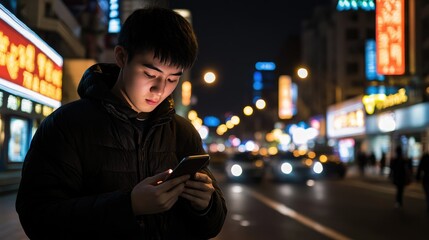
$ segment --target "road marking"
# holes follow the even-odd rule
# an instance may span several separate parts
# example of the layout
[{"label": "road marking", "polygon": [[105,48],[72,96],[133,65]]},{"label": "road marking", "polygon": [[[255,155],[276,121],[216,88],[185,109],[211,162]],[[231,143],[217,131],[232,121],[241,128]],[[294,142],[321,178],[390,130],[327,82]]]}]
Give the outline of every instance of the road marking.
[{"label": "road marking", "polygon": [[275,201],[261,194],[250,189],[246,188],[246,189],[252,196],[266,205],[271,208],[275,210],[281,214],[287,216],[320,233],[333,239],[340,240],[348,240],[352,239],[348,237],[313,220],[297,212],[281,203]]}]

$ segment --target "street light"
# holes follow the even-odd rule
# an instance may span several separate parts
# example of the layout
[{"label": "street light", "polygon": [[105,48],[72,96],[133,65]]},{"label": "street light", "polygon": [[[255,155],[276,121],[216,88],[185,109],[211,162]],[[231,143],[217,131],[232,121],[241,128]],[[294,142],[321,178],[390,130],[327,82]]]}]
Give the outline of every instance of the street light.
[{"label": "street light", "polygon": [[255,104],[257,108],[261,110],[265,108],[266,107],[266,103],[265,100],[261,99],[258,99]]},{"label": "street light", "polygon": [[243,113],[247,116],[249,116],[253,114],[253,108],[250,106],[245,106],[243,109]]},{"label": "street light", "polygon": [[308,77],[308,73],[309,74],[307,69],[303,67],[302,67],[298,69],[297,72],[298,77],[302,79],[306,79]]},{"label": "street light", "polygon": [[[192,104],[191,99],[192,101],[193,91],[193,86],[202,85],[202,83],[198,82],[191,83],[190,81],[184,81],[182,84],[181,88],[182,92],[181,97],[182,95],[182,105],[185,106],[189,106]],[[216,75],[212,72],[206,72],[203,77],[205,83],[209,85],[213,84],[214,83],[216,79]]]},{"label": "street light", "polygon": [[207,84],[211,84],[215,82],[216,79],[216,75],[212,72],[206,72],[204,75],[204,80]]}]

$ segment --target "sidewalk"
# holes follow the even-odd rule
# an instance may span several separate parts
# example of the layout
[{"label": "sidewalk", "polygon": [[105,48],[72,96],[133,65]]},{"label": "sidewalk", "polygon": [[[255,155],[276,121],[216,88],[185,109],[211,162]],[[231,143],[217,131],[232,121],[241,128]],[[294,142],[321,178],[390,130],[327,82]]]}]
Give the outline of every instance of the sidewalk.
[{"label": "sidewalk", "polygon": [[8,171],[0,172],[0,194],[18,190],[21,177],[21,171],[19,170]]},{"label": "sidewalk", "polygon": [[[356,166],[349,166],[346,178],[352,179],[354,180],[377,185],[392,188],[394,188],[394,186],[390,179],[389,179],[387,174],[381,175],[379,174],[378,169],[367,168],[364,176],[360,176],[360,174]],[[422,182],[417,182],[414,178],[413,181],[410,185],[406,186],[406,191],[415,192],[423,194]]]}]

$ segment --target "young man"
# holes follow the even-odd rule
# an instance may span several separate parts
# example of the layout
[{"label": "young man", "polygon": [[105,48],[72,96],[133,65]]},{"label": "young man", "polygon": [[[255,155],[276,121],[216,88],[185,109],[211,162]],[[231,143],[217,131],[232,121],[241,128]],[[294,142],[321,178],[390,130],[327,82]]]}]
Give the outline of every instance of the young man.
[{"label": "young man", "polygon": [[159,8],[139,9],[129,16],[122,28],[115,51],[116,64],[96,64],[85,72],[78,88],[81,99],[62,106],[44,120],[34,137],[25,161],[16,206],[23,228],[30,239],[207,239],[216,236],[222,228],[227,210],[222,193],[214,177],[206,166],[192,178],[185,176],[163,181],[184,156],[204,153],[201,138],[190,122],[175,114],[171,94],[178,84],[182,72],[191,67],[196,58],[197,44],[194,33],[189,23],[174,11]]}]

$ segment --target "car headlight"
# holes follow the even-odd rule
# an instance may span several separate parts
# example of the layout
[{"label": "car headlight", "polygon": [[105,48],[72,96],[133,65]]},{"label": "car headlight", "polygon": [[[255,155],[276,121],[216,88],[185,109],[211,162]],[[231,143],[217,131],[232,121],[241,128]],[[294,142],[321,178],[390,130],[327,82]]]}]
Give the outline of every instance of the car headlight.
[{"label": "car headlight", "polygon": [[317,175],[318,174],[322,173],[323,169],[323,165],[319,162],[315,162],[317,163],[314,163],[313,168],[313,173],[314,171]]},{"label": "car headlight", "polygon": [[242,167],[238,164],[234,164],[230,169],[231,174],[236,177],[238,177],[242,175],[243,171]]},{"label": "car headlight", "polygon": [[293,168],[291,164],[287,162],[283,163],[281,165],[281,171],[285,174],[290,174],[293,170]]}]

